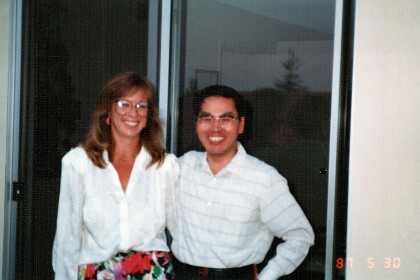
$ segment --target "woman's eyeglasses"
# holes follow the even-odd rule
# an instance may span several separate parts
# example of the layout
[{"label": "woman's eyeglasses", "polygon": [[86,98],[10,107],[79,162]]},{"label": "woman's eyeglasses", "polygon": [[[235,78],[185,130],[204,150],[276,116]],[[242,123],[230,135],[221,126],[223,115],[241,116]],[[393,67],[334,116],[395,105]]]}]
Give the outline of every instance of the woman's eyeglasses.
[{"label": "woman's eyeglasses", "polygon": [[148,109],[148,103],[144,102],[140,102],[134,105],[129,101],[127,100],[120,100],[116,102],[116,104],[115,109],[117,113],[121,115],[125,115],[131,112],[132,108],[134,107],[139,115],[142,116],[143,116],[147,115]]}]

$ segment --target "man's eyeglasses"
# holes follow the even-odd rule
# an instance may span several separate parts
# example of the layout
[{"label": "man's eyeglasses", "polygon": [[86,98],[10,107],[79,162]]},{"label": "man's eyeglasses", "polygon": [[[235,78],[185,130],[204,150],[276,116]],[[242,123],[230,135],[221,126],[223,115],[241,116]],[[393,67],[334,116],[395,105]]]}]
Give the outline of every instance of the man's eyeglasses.
[{"label": "man's eyeglasses", "polygon": [[210,115],[202,115],[197,118],[198,125],[199,125],[204,128],[208,128],[213,126],[216,122],[216,120],[217,120],[220,126],[226,129],[232,128],[237,120],[240,118],[229,115],[224,115],[217,117]]},{"label": "man's eyeglasses", "polygon": [[144,102],[141,102],[134,105],[129,101],[127,100],[120,100],[116,102],[116,104],[115,109],[117,113],[121,115],[125,115],[131,112],[132,108],[134,107],[139,115],[142,116],[143,116],[147,115],[148,109],[148,103]]}]

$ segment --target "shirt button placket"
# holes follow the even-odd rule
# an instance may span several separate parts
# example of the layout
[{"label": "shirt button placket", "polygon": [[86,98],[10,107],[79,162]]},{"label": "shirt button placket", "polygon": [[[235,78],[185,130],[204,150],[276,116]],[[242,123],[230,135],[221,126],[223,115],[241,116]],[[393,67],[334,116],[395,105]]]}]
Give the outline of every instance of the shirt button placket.
[{"label": "shirt button placket", "polygon": [[127,201],[122,201],[120,205],[120,229],[121,243],[121,247],[123,248],[127,248],[128,246],[129,231],[128,220],[128,213],[129,213],[128,209],[128,205]]},{"label": "shirt button placket", "polygon": [[215,189],[217,185],[217,178],[215,177],[213,177],[209,183],[209,189],[210,193],[209,193],[207,202],[207,206],[212,206],[214,199],[215,193]]}]

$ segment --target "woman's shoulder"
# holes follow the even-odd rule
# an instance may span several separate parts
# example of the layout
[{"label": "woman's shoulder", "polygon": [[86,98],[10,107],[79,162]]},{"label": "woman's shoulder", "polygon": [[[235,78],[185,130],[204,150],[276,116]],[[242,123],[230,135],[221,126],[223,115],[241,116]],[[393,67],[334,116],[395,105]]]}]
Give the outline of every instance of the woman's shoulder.
[{"label": "woman's shoulder", "polygon": [[170,153],[169,153],[165,155],[165,158],[163,163],[163,167],[169,169],[178,168],[178,159],[174,154]]},{"label": "woman's shoulder", "polygon": [[171,153],[167,153],[165,156],[165,163],[166,161],[171,162],[178,162],[178,158],[176,157],[177,156]]},{"label": "woman's shoulder", "polygon": [[90,160],[84,148],[80,146],[77,147],[72,149],[68,152],[66,153],[62,159],[62,164],[65,165],[81,166],[86,167]]}]

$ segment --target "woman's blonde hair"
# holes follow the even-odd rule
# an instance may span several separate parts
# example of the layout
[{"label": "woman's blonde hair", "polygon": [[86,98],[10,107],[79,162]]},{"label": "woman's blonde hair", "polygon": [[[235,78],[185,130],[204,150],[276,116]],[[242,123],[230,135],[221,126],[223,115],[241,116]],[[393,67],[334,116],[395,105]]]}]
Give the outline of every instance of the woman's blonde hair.
[{"label": "woman's blonde hair", "polygon": [[154,86],[147,78],[133,72],[124,72],[112,78],[103,88],[99,96],[93,116],[91,127],[86,139],[83,145],[89,157],[95,165],[101,168],[105,168],[106,163],[103,157],[103,153],[106,149],[110,154],[110,159],[114,148],[110,125],[107,124],[107,119],[113,105],[122,97],[133,89],[140,89],[144,90],[147,96],[148,107],[147,122],[146,127],[141,131],[140,136],[141,144],[150,154],[152,158],[148,165],[148,167],[157,162],[159,167],[163,162],[166,152],[163,143],[163,132],[158,113]]}]

